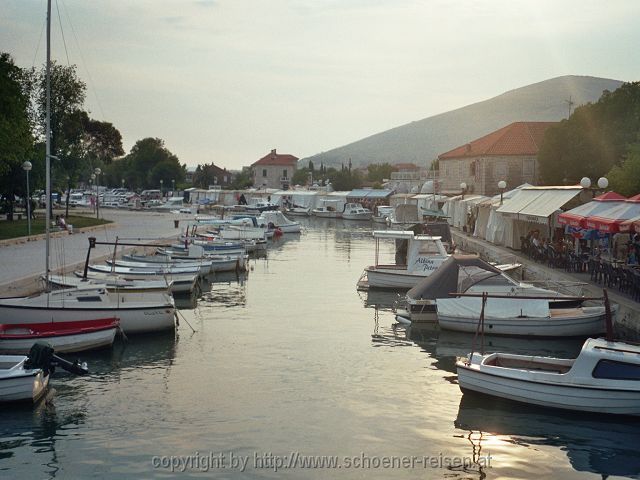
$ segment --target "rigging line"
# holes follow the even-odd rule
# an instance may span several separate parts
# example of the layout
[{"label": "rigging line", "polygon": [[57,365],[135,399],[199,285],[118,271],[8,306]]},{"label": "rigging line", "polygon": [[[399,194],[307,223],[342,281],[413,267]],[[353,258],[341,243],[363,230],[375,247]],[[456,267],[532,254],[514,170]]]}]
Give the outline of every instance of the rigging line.
[{"label": "rigging line", "polygon": [[72,66],[69,58],[63,26],[61,19],[58,1],[56,0],[56,9],[58,17],[58,19],[60,27],[61,35],[63,42],[66,57],[68,66]]},{"label": "rigging line", "polygon": [[[35,66],[36,59],[38,55],[40,46],[42,39],[43,34],[46,24],[46,17],[42,24],[42,26],[36,48],[32,63],[32,68],[36,67]],[[43,10],[42,7],[41,10]]]},{"label": "rigging line", "polygon": [[76,44],[78,53],[82,63],[84,70],[88,77],[92,92],[101,115],[103,120],[106,119],[102,105],[97,94],[97,90],[95,84],[88,68],[87,63],[84,58],[73,23],[69,14],[66,4],[64,0],[60,0],[62,3],[64,12],[68,21],[71,30]]}]

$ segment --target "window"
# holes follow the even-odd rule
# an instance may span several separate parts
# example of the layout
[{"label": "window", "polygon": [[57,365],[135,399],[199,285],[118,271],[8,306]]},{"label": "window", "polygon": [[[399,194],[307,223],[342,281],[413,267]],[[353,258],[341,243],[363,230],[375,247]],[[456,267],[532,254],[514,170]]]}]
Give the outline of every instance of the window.
[{"label": "window", "polygon": [[267,177],[267,169],[263,169],[262,174],[263,177]]},{"label": "window", "polygon": [[611,360],[600,360],[597,364],[592,373],[593,378],[598,378],[620,380],[640,380],[640,365]]},{"label": "window", "polygon": [[287,175],[287,171],[285,168],[283,171],[283,178],[287,178],[288,174]]}]

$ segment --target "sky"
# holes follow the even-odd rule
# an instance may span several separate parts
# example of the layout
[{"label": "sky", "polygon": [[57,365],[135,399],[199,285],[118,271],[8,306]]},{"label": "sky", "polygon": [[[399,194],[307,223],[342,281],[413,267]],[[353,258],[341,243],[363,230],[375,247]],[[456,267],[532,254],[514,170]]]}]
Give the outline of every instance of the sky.
[{"label": "sky", "polygon": [[[121,131],[126,152],[141,138],[157,137],[187,165],[211,163],[235,170],[252,163],[273,149],[302,158],[338,147],[388,129],[496,96],[509,90],[561,75],[588,75],[627,81],[640,80],[640,0],[315,0],[53,0],[52,58],[63,64],[77,64],[79,76],[87,83],[87,108],[94,119],[111,122]],[[0,0],[0,51],[9,52],[20,67],[45,64],[44,32],[47,0]]]}]

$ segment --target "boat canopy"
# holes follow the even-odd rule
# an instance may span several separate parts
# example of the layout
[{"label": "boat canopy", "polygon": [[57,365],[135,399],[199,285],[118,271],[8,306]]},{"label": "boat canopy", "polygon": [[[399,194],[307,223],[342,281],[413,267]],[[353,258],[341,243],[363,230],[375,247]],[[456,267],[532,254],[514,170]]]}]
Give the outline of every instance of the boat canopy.
[{"label": "boat canopy", "polygon": [[473,285],[488,278],[502,275],[500,270],[479,258],[477,255],[452,255],[432,274],[422,280],[407,293],[408,297],[415,300],[424,299],[449,298],[449,294],[455,292],[464,292]]}]

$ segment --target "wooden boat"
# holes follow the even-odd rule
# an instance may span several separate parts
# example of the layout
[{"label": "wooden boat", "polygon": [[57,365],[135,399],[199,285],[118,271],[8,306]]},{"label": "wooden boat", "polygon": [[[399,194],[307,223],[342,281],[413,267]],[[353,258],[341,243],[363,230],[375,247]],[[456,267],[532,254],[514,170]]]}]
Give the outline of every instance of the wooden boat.
[{"label": "wooden boat", "polygon": [[472,353],[467,360],[456,363],[460,388],[464,392],[472,391],[524,403],[567,410],[626,415],[640,415],[640,346],[619,342],[590,338],[584,344],[576,359],[567,359],[497,353],[486,355]]},{"label": "wooden boat", "polygon": [[116,317],[86,321],[54,322],[23,324],[0,324],[0,352],[11,354],[27,354],[36,341],[42,340],[46,341],[53,347],[55,351],[63,353],[76,352],[101,348],[112,345],[119,326],[119,321]]},{"label": "wooden boat", "polygon": [[154,268],[138,268],[118,266],[98,265],[89,265],[88,269],[95,272],[110,273],[125,275],[135,275],[141,278],[148,277],[146,278],[170,276],[176,274],[187,274],[200,275],[200,267],[195,267],[181,268],[177,267],[173,268],[160,265]]},{"label": "wooden boat", "polygon": [[308,207],[294,206],[287,209],[286,212],[288,215],[297,216],[309,216],[311,213],[311,208]]}]

